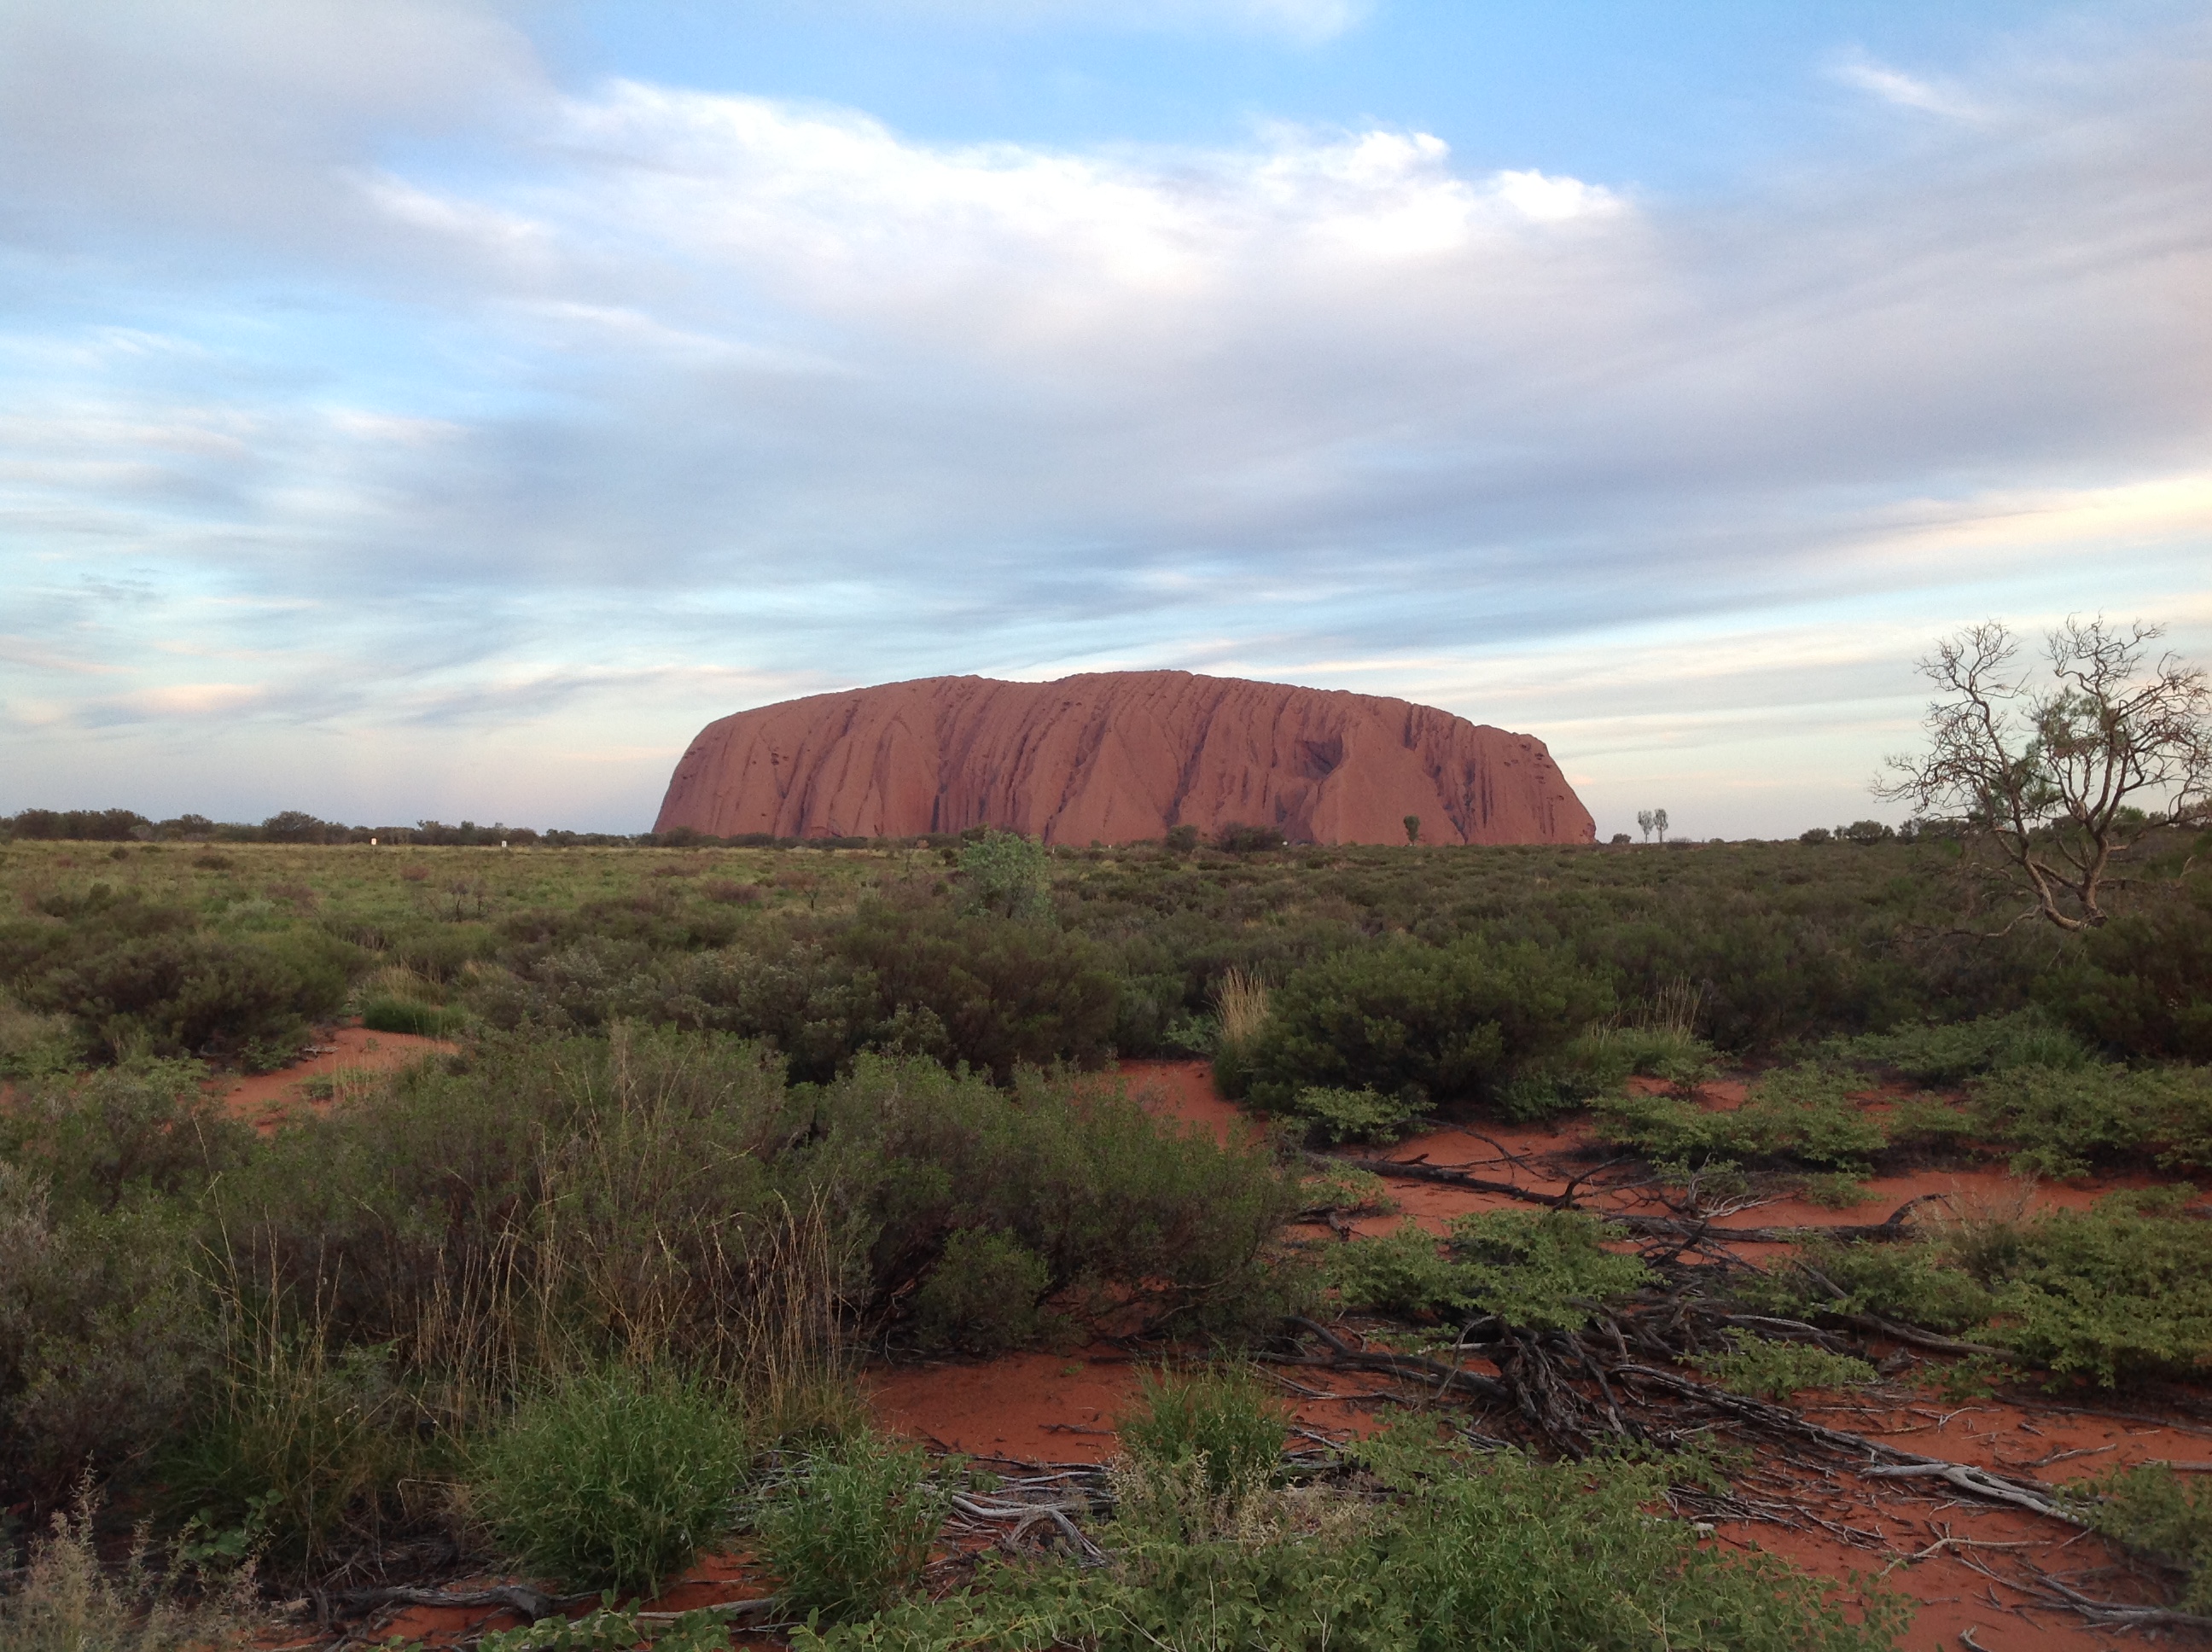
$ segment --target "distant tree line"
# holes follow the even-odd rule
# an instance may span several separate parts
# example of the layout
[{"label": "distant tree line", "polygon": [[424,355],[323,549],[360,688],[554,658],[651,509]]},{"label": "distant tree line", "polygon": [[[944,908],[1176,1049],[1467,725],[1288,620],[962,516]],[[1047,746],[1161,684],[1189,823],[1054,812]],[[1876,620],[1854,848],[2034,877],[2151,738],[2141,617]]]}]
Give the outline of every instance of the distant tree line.
[{"label": "distant tree line", "polygon": [[195,812],[157,820],[125,808],[64,810],[26,809],[12,817],[0,817],[0,841],[74,841],[100,842],[259,842],[292,844],[405,843],[421,845],[637,844],[654,842],[653,836],[547,831],[497,823],[486,826],[467,820],[453,826],[435,820],[420,820],[410,825],[349,825],[295,810],[281,811],[259,823],[219,822]]}]

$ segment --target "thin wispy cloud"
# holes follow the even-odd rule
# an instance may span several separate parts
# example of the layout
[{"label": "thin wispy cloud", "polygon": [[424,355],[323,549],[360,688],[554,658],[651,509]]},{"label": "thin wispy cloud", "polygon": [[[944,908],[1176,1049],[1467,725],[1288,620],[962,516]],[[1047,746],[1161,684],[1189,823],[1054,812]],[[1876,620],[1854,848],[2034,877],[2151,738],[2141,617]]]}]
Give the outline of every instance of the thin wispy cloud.
[{"label": "thin wispy cloud", "polygon": [[1988,118],[1990,112],[1954,83],[1915,76],[1856,52],[1838,60],[1832,71],[1838,81],[1891,105],[1960,121],[1977,121]]}]

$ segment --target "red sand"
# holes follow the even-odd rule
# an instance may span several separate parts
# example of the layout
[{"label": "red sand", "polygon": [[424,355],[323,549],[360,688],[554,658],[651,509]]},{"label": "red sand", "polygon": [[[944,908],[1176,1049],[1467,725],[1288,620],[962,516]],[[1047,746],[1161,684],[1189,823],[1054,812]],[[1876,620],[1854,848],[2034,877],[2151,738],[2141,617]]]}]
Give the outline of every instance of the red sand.
[{"label": "red sand", "polygon": [[311,1097],[304,1092],[311,1080],[329,1079],[334,1096],[343,1096],[350,1081],[405,1066],[428,1055],[453,1051],[457,1047],[449,1042],[407,1034],[370,1031],[355,1023],[322,1035],[310,1055],[276,1072],[212,1082],[233,1113],[252,1121],[264,1133],[301,1113],[326,1107],[332,1097]]}]

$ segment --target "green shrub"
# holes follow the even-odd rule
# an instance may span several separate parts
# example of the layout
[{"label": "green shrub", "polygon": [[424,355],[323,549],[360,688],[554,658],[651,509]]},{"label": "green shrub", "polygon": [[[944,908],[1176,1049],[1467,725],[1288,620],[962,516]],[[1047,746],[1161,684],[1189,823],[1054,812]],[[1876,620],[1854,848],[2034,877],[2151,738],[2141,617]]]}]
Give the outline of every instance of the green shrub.
[{"label": "green shrub", "polygon": [[720,1397],[694,1381],[625,1366],[607,1366],[569,1375],[522,1404],[474,1455],[469,1475],[472,1510],[486,1521],[507,1553],[532,1571],[575,1588],[649,1594],[731,1526],[733,1504],[752,1455],[746,1425]]},{"label": "green shrub", "polygon": [[0,1079],[49,1078],[64,1074],[82,1064],[82,1052],[76,1029],[69,1017],[58,1014],[39,1014],[24,1009],[4,993],[0,993]]},{"label": "green shrub", "polygon": [[1391,1234],[1330,1248],[1324,1263],[1324,1278],[1338,1289],[1343,1303],[1400,1317],[1495,1315],[1506,1325],[1523,1328],[1579,1329],[1607,1300],[1631,1293],[1650,1281],[1650,1272],[1638,1258],[1604,1249],[1619,1234],[1600,1219],[1580,1212],[1500,1211],[1471,1214],[1454,1220],[1449,1240],[1441,1242],[1410,1219]]},{"label": "green shrub", "polygon": [[1122,1448],[1134,1458],[1157,1466],[1200,1465],[1200,1475],[1211,1495],[1218,1497],[1268,1482],[1277,1473],[1287,1436],[1287,1405],[1248,1372],[1211,1372],[1191,1376],[1144,1376],[1133,1406],[1116,1420]]},{"label": "green shrub", "polygon": [[1051,1282],[1048,1264],[1011,1235],[964,1228],[949,1236],[942,1255],[915,1295],[915,1320],[918,1337],[926,1347],[957,1346],[986,1357],[1034,1343],[1041,1327],[1038,1303]]},{"label": "green shrub", "polygon": [[437,1038],[449,1036],[461,1025],[462,1018],[457,1012],[438,1005],[396,996],[381,996],[371,999],[362,1006],[362,1026],[374,1031]]},{"label": "green shrub", "polygon": [[107,1479],[127,1478],[180,1425],[216,1353],[199,1283],[190,1269],[195,1236],[187,1213],[151,1198],[136,1195],[111,1210],[97,1205],[60,1206],[29,1169],[0,1157],[0,1504],[27,1504],[33,1513],[60,1508],[88,1471]]},{"label": "green shrub", "polygon": [[864,908],[837,942],[845,957],[874,972],[884,1004],[928,1011],[944,1029],[944,1058],[965,1061],[1004,1082],[1021,1066],[1047,1066],[1063,1060],[1090,1067],[1103,1064],[1116,1014],[1116,981],[1099,949],[1084,937],[1038,923],[878,902]]},{"label": "green shrub", "polygon": [[1725,1333],[1735,1346],[1726,1352],[1702,1355],[1698,1363],[1705,1373],[1720,1386],[1735,1393],[1774,1401],[1786,1401],[1807,1389],[1838,1389],[1863,1385],[1875,1381],[1876,1372],[1866,1361],[1802,1344],[1764,1339],[1743,1330],[1732,1329]]},{"label": "green shrub", "polygon": [[1644,1652],[1661,1647],[1735,1652],[1869,1652],[1894,1645],[1910,1611],[1897,1595],[1807,1576],[1773,1558],[1702,1543],[1691,1525],[1651,1514],[1665,1497],[1666,1470],[1641,1463],[1543,1464],[1511,1451],[1480,1457],[1431,1443],[1405,1430],[1361,1447],[1363,1484],[1342,1494],[1323,1487],[1245,1498],[1225,1525],[1203,1506],[1206,1488],[1124,1498],[1125,1513],[1101,1534],[1110,1550],[1108,1566],[986,1564],[974,1586],[937,1601],[908,1601],[872,1622],[796,1634],[794,1647],[931,1652],[1036,1652],[1075,1645],[1101,1652],[1155,1652],[1164,1647],[1282,1649],[1282,1652],[1456,1652],[1471,1645],[1529,1652]]},{"label": "green shrub", "polygon": [[2180,1604],[2183,1610],[2203,1615],[2212,1613],[2212,1485],[2196,1477],[2179,1474],[2164,1462],[2129,1466],[2065,1488],[2064,1498],[2100,1534],[2128,1548],[2148,1554],[2185,1572],[2186,1580]]},{"label": "green shrub", "polygon": [[2094,1059],[2091,1051],[2069,1030],[2034,1008],[1958,1023],[1925,1022],[1838,1042],[1832,1047],[1841,1057],[1881,1065],[1922,1083],[1951,1085],[1983,1074],[2028,1066],[2063,1071],[2081,1067]]},{"label": "green shrub", "polygon": [[1451,1224],[1449,1243],[1474,1304],[1510,1326],[1534,1329],[1579,1330],[1606,1301],[1633,1292],[1653,1280],[1651,1272],[1639,1258],[1606,1250],[1604,1243],[1619,1239],[1620,1231],[1599,1218],[1573,1211],[1498,1211],[1463,1215]]},{"label": "green shrub", "polygon": [[1348,951],[1298,970],[1273,993],[1266,1026],[1243,1053],[1245,1094],[1268,1111],[1288,1109],[1304,1088],[1373,1089],[1422,1109],[1449,1102],[1492,1101],[1508,1079],[1565,1048],[1577,1030],[1611,1007],[1608,989],[1565,957],[1525,942],[1495,944],[1470,938],[1443,948],[1401,944]]},{"label": "green shrub", "polygon": [[286,1332],[264,1321],[234,1321],[228,1357],[215,1369],[208,1395],[161,1463],[161,1477],[169,1509],[216,1529],[251,1528],[264,1558],[293,1576],[435,1518],[432,1488],[453,1465],[450,1443],[425,1425],[429,1420],[396,1370],[391,1349],[370,1345],[336,1346],[315,1330]]},{"label": "green shrub", "polygon": [[781,1583],[781,1593],[793,1611],[838,1623],[879,1613],[919,1581],[949,1507],[946,1494],[932,1482],[930,1461],[920,1447],[866,1435],[836,1454],[815,1458],[801,1476],[769,1501],[757,1523],[762,1558]]},{"label": "green shrub", "polygon": [[2086,1175],[2096,1160],[2155,1157],[2161,1164],[2193,1167],[2212,1164],[2212,1067],[2134,1068],[2090,1063],[2058,1070],[2025,1066],[1997,1072],[1973,1085],[1974,1113],[1986,1134],[2016,1146],[2015,1169],[2061,1177]]},{"label": "green shrub", "polygon": [[2024,1361],[2056,1373],[2082,1373],[2109,1387],[2126,1376],[2191,1374],[2212,1362],[2212,1230],[2202,1222],[2172,1215],[2171,1196],[2122,1193],[2107,1196],[2091,1212],[2050,1212],[2023,1225],[1996,1256],[1983,1264],[1993,1292],[1994,1322],[1981,1336]]},{"label": "green shrub", "polygon": [[231,1054],[255,1042],[297,1042],[307,1019],[335,1012],[359,953],[336,938],[307,930],[262,941],[211,934],[196,929],[197,914],[121,898],[106,903],[90,900],[66,908],[66,925],[0,925],[0,983],[28,1011],[70,1017],[103,1057]]},{"label": "green shrub", "polygon": [[1037,921],[1051,916],[1050,854],[1042,843],[1018,834],[988,829],[962,846],[957,869],[971,910],[1018,921]]},{"label": "green shrub", "polygon": [[52,1078],[30,1084],[13,1105],[0,1110],[0,1156],[40,1176],[64,1210],[83,1206],[112,1211],[134,1192],[169,1195],[195,1190],[213,1177],[243,1163],[255,1142],[254,1131],[202,1089],[204,1069],[194,1061],[138,1060],[72,1079]]},{"label": "green shrub", "polygon": [[1709,1108],[1691,1098],[1671,1096],[1627,1095],[1605,1098],[1595,1104],[1599,1135],[1607,1141],[1630,1147],[1656,1162],[1699,1165],[1716,1160],[1787,1160],[1857,1171],[1890,1143],[1881,1121],[1863,1111],[1848,1098],[1857,1081],[1821,1064],[1808,1062],[1776,1069],[1753,1082],[1742,1105],[1726,1110]]},{"label": "green shrub", "polygon": [[1404,1134],[1421,1109],[1401,1096],[1386,1096],[1368,1087],[1356,1090],[1339,1088],[1308,1087],[1297,1091],[1280,1116],[1304,1127],[1308,1137],[1332,1145],[1348,1141],[1373,1143],[1394,1141]]}]

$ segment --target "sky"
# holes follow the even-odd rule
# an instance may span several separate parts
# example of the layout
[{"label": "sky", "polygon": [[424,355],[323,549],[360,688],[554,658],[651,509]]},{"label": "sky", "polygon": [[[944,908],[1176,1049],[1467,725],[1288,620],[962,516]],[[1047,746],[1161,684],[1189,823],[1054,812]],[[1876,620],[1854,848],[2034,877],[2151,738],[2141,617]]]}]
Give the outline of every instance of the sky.
[{"label": "sky", "polygon": [[2212,3],[1419,0],[0,0],[0,808],[111,806],[252,820],[290,807],[365,824],[440,819],[643,830],[686,742],[711,718],[794,695],[949,672],[1039,680],[1089,670],[1174,668],[1402,696],[1543,738],[1608,836],[1656,805],[1686,837],[1775,835],[1880,815],[1868,781],[1916,739],[1928,692],[1914,665],[1942,635],[1993,616],[2031,637],[2072,613],[2160,623],[2183,655],[2212,664]]}]

